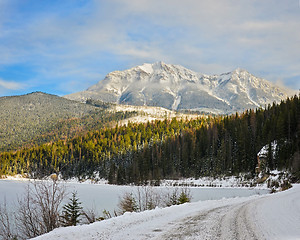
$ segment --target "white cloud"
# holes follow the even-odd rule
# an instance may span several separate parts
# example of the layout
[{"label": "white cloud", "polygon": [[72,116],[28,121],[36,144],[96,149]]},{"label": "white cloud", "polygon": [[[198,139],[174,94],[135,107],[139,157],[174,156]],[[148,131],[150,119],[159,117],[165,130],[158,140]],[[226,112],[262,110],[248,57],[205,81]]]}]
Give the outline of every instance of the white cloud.
[{"label": "white cloud", "polygon": [[8,81],[1,79],[0,80],[0,87],[8,90],[19,90],[23,88],[24,86],[23,84],[16,82],[12,81]]},{"label": "white cloud", "polygon": [[30,63],[38,72],[37,77],[50,81],[51,77],[58,82],[62,81],[76,83],[81,86],[84,80],[89,83],[99,81],[100,74],[108,73],[107,66],[102,68],[101,63],[105,61],[122,62],[125,68],[144,62],[163,61],[186,66],[203,73],[218,73],[231,70],[239,66],[247,69],[255,74],[264,72],[265,76],[257,75],[261,77],[271,76],[271,80],[277,81],[278,77],[283,79],[291,76],[300,75],[300,46],[300,22],[299,9],[295,10],[295,1],[289,0],[284,1],[258,0],[247,1],[233,0],[220,1],[216,0],[199,1],[189,0],[184,1],[180,0],[132,0],[128,1],[118,0],[111,1],[93,1],[88,5],[73,12],[69,12],[67,16],[55,12],[41,13],[33,13],[31,18],[5,28],[0,35],[0,65]]}]

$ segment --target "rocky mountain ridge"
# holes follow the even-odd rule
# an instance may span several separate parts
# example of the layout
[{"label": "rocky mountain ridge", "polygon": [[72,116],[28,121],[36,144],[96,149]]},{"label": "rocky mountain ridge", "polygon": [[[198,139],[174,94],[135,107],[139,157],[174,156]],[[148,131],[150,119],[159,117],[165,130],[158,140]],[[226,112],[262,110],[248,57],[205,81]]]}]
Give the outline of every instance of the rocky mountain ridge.
[{"label": "rocky mountain ridge", "polygon": [[245,70],[239,68],[231,72],[218,75],[207,75],[195,72],[179,65],[166,64],[161,62],[151,64],[147,63],[122,71],[115,71],[110,73],[101,81],[84,91],[65,96],[66,98],[83,102],[89,99],[93,99],[120,104],[124,104],[142,106],[157,106],[166,108],[172,110],[188,110],[219,114],[229,114],[251,108],[263,107],[274,102],[279,102],[292,94],[289,90],[279,87],[264,79],[256,77]]}]

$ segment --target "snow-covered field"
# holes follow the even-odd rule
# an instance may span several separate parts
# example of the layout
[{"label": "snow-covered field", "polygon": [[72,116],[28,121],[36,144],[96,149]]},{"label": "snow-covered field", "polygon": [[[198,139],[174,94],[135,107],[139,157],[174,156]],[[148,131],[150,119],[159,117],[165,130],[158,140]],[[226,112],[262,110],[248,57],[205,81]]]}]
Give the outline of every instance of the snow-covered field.
[{"label": "snow-covered field", "polygon": [[248,239],[293,240],[300,239],[300,185],[295,185],[290,190],[270,195],[260,195],[227,199],[202,201],[184,204],[161,209],[157,209],[138,213],[125,213],[124,215],[92,224],[73,227],[61,228],[55,230],[49,233],[36,238],[37,239],[62,239],[66,240],[83,239],[146,239],[224,239]]}]

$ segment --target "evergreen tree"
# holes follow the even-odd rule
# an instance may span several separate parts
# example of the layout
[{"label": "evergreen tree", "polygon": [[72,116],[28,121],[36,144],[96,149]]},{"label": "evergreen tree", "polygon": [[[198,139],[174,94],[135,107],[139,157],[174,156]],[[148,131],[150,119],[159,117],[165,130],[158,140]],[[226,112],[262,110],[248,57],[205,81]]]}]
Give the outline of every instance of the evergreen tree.
[{"label": "evergreen tree", "polygon": [[77,192],[73,192],[72,194],[72,198],[68,199],[71,201],[69,203],[63,206],[63,215],[61,216],[62,220],[61,221],[64,227],[65,226],[76,226],[80,221],[79,217],[80,217],[82,208],[81,205],[80,207],[81,203],[77,197]]},{"label": "evergreen tree", "polygon": [[178,199],[178,204],[183,204],[189,202],[190,202],[190,198],[186,192],[182,191]]},{"label": "evergreen tree", "polygon": [[50,175],[53,171],[61,174],[64,179],[72,177],[84,178],[88,177],[93,178],[95,172],[99,173],[99,178],[104,178],[113,184],[147,184],[153,180],[157,182],[161,179],[168,178],[211,176],[218,174],[237,174],[241,172],[254,172],[257,162],[257,153],[264,146],[276,140],[277,144],[275,156],[271,154],[271,147],[267,161],[268,169],[293,169],[296,175],[300,177],[299,168],[300,164],[299,155],[300,145],[299,141],[300,129],[300,98],[296,96],[286,101],[282,101],[279,105],[270,105],[265,109],[249,110],[244,113],[223,117],[207,117],[190,120],[180,120],[176,119],[143,123],[131,123],[127,125],[90,131],[85,134],[79,135],[73,138],[52,142],[38,146],[30,147],[8,152],[0,152],[0,177],[4,175],[25,174],[33,178],[41,178]]}]

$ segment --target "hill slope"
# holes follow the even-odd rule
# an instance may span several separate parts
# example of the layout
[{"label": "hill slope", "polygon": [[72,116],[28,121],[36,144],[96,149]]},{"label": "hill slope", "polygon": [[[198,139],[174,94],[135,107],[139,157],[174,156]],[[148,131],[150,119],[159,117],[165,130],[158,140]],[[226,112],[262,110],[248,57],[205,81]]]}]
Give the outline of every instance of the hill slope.
[{"label": "hill slope", "polygon": [[128,121],[135,122],[145,122],[157,119],[164,120],[162,119],[175,117],[182,118],[194,118],[197,116],[177,113],[163,108],[155,107],[119,105],[109,104],[98,101],[89,100],[86,104],[60,97],[40,92],[35,92],[26,95],[7,97],[0,97],[0,150],[14,150],[19,147],[23,147],[29,144],[39,144],[72,137],[80,133],[93,130],[98,130],[105,126],[113,126],[118,122],[119,126],[128,123]]},{"label": "hill slope", "polygon": [[158,106],[173,110],[183,110],[187,109],[213,113],[228,114],[233,113],[251,108],[263,107],[274,102],[279,102],[292,94],[289,91],[276,86],[264,79],[256,77],[246,71],[241,69],[237,69],[231,72],[219,75],[213,75],[211,76],[198,73],[178,65],[166,64],[162,62],[151,64],[145,64],[123,71],[117,71],[109,73],[105,78],[89,88],[85,91],[71,94],[64,97],[69,99],[83,101],[91,98],[113,103],[122,104],[135,105]]},{"label": "hill slope", "polygon": [[47,94],[40,92],[35,92],[30,94],[18,96],[4,97],[0,97],[0,149],[12,149],[25,143],[36,137],[38,135],[48,133],[59,121],[64,119],[81,118],[89,114],[99,111],[99,108],[73,101],[53,95]]}]

